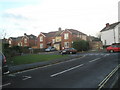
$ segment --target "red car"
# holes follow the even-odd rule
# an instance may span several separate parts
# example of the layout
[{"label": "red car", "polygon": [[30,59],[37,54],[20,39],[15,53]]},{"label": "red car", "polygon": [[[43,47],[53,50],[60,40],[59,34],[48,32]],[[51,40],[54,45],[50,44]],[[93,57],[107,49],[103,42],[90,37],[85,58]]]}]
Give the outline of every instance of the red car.
[{"label": "red car", "polygon": [[112,45],[108,47],[105,49],[109,52],[120,52],[120,45]]}]

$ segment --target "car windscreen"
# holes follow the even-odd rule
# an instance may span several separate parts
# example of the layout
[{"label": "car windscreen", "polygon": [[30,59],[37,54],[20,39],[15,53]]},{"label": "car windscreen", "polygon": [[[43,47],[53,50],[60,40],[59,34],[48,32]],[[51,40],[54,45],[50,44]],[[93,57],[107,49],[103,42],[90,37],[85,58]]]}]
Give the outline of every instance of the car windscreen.
[{"label": "car windscreen", "polygon": [[112,47],[120,47],[120,45],[112,45]]}]

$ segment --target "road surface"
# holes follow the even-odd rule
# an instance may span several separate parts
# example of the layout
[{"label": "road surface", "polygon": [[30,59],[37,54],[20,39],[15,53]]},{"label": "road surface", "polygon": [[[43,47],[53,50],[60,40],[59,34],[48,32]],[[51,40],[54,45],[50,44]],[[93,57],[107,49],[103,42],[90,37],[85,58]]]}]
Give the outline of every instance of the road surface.
[{"label": "road surface", "polygon": [[[99,84],[103,81],[108,74],[118,66],[118,59],[119,61],[118,55],[120,54],[116,53],[85,53],[81,55],[83,56],[81,57],[76,59],[72,59],[68,61],[62,62],[56,64],[50,65],[29,70],[8,75],[3,77],[3,88],[98,88]],[[75,54],[78,55],[80,54]]]}]

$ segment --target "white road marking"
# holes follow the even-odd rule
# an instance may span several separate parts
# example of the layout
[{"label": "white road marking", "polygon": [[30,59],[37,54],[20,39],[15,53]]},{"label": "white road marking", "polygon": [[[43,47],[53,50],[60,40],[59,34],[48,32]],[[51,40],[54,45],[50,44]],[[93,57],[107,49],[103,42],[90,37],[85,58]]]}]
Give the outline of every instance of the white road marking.
[{"label": "white road marking", "polygon": [[88,62],[93,62],[99,60],[101,58],[97,58],[95,59]]},{"label": "white road marking", "polygon": [[8,84],[0,85],[0,87],[4,87],[12,84],[10,83],[6,83]]},{"label": "white road marking", "polygon": [[32,78],[31,76],[22,76],[25,78],[21,80],[26,80]]},{"label": "white road marking", "polygon": [[56,76],[60,74],[62,74],[66,72],[70,71],[79,67],[83,66],[85,64],[80,64],[80,65],[70,68],[60,72],[50,75],[50,77],[52,77]]},{"label": "white road marking", "polygon": [[109,54],[105,54],[104,57],[111,55]]},{"label": "white road marking", "polygon": [[102,90],[101,89],[107,82],[118,70],[120,67],[120,63],[115,69],[106,76],[104,80],[103,79],[101,83],[100,81],[100,84],[97,86],[99,86],[98,90]]}]

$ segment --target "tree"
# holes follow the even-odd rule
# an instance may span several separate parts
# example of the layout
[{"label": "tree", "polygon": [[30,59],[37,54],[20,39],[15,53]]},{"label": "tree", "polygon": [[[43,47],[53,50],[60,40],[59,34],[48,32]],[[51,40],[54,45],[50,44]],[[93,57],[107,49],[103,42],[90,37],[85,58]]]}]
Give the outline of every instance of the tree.
[{"label": "tree", "polygon": [[78,50],[79,51],[87,51],[89,49],[89,45],[88,41],[82,40],[78,40],[80,41],[73,41],[72,47]]}]

